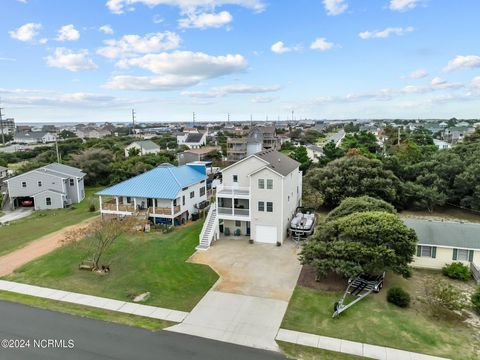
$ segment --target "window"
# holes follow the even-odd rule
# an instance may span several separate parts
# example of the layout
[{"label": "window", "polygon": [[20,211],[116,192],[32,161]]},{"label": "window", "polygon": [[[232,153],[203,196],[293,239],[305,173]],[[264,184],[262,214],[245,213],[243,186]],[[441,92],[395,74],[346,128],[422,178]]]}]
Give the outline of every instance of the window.
[{"label": "window", "polygon": [[188,187],[184,187],[186,188],[182,188],[182,191],[184,191],[188,190]]},{"label": "window", "polygon": [[436,256],[436,247],[428,246],[418,246],[417,249],[417,256],[420,257],[426,257],[435,258]]},{"label": "window", "polygon": [[38,181],[38,187],[42,187],[42,182],[40,181]]},{"label": "window", "polygon": [[193,190],[191,193],[190,191],[190,198],[194,198],[195,194]]},{"label": "window", "polygon": [[453,252],[454,253],[453,260],[464,261],[470,261],[470,252],[469,250],[461,249],[454,249]]},{"label": "window", "polygon": [[74,179],[72,178],[69,179],[70,186],[74,186]]},{"label": "window", "polygon": [[267,189],[273,189],[273,179],[267,179]]},{"label": "window", "polygon": [[233,181],[234,183],[238,183],[238,175],[233,175]]},{"label": "window", "polygon": [[185,206],[185,195],[183,195],[182,198],[182,205]]},{"label": "window", "polygon": [[236,220],[235,222],[235,226],[237,227],[241,227],[241,221]]},{"label": "window", "polygon": [[24,180],[21,184],[23,188],[26,188],[27,186],[27,184]]},{"label": "window", "polygon": [[267,205],[266,207],[267,211],[268,212],[273,212],[273,202],[268,202],[266,203]]},{"label": "window", "polygon": [[177,199],[174,199],[173,201],[173,205],[174,207],[177,206]]},{"label": "window", "polygon": [[206,191],[205,192],[205,187],[201,187],[200,190],[200,196],[204,196]]},{"label": "window", "polygon": [[126,197],[126,201],[128,205],[129,204],[131,203],[131,197]]},{"label": "window", "polygon": [[258,188],[260,189],[264,189],[265,187],[265,183],[264,179],[258,179]]},{"label": "window", "polygon": [[262,211],[261,212],[265,211],[265,203],[260,201],[258,203],[258,211]]},{"label": "window", "polygon": [[51,205],[51,199],[52,198],[48,197],[46,199],[46,205],[49,206]]}]

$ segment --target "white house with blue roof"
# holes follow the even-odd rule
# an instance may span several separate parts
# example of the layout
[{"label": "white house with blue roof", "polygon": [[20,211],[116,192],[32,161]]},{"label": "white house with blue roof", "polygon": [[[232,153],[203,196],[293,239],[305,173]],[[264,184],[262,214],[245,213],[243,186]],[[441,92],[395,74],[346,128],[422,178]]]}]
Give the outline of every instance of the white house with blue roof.
[{"label": "white house with blue roof", "polygon": [[207,200],[206,182],[207,178],[205,165],[192,163],[177,167],[170,164],[163,164],[149,171],[98,192],[100,207],[102,215],[114,215],[121,216],[144,215],[155,224],[169,224],[176,225],[186,223],[192,214],[198,212],[199,204]]}]

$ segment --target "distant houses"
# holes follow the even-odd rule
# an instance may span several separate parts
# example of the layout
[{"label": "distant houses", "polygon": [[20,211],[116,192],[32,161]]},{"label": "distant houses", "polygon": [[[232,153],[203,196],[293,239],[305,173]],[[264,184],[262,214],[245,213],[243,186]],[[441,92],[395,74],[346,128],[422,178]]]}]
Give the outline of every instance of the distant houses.
[{"label": "distant houses", "polygon": [[182,145],[186,146],[190,149],[197,149],[201,147],[206,145],[207,136],[206,133],[192,132],[188,132],[177,136],[177,143],[179,146],[183,146]]},{"label": "distant houses", "polygon": [[152,154],[156,154],[160,152],[161,148],[157,144],[150,140],[144,140],[142,141],[136,141],[125,147],[125,157],[129,157],[133,149],[135,149],[138,153],[140,155]]},{"label": "distant houses", "polygon": [[280,142],[276,135],[276,130],[274,126],[256,126],[249,130],[248,136],[242,137],[231,137],[227,139],[227,160],[231,162],[239,161],[251,155],[262,151],[263,150],[276,150],[280,148]]},{"label": "distant houses", "polygon": [[9,208],[13,209],[24,206],[32,206],[36,210],[55,209],[64,208],[69,205],[80,202],[85,198],[84,184],[83,180],[85,175],[80,169],[62,164],[57,163],[53,163],[11,178],[6,180],[7,186],[7,195],[6,199]]},{"label": "distant houses", "polygon": [[217,154],[220,150],[219,147],[208,146],[200,148],[188,150],[177,154],[177,160],[179,165],[184,165],[188,163],[199,161],[208,161],[213,160],[213,156]]},{"label": "distant houses", "polygon": [[27,144],[32,144],[45,143],[43,144],[54,142],[57,140],[57,135],[54,133],[39,131],[33,132],[16,132],[14,136],[14,140],[16,143]]},{"label": "distant houses", "polygon": [[0,166],[0,181],[1,181],[7,177],[8,175],[8,168],[6,167]]}]

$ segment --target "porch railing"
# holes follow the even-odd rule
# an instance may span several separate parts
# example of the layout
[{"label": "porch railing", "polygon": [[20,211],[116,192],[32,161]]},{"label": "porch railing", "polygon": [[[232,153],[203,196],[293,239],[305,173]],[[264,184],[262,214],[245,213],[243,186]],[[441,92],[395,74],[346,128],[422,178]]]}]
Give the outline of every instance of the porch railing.
[{"label": "porch railing", "polygon": [[150,215],[167,215],[171,216],[180,212],[181,207],[178,205],[173,208],[173,214],[172,212],[172,208],[168,207],[149,207],[149,211]]},{"label": "porch railing", "polygon": [[249,216],[249,209],[234,208],[226,207],[219,207],[218,210],[218,214],[222,215],[241,216]]},{"label": "porch railing", "polygon": [[477,284],[480,284],[480,266],[475,264],[476,263],[471,262],[470,264],[470,268],[473,278],[476,280]]}]

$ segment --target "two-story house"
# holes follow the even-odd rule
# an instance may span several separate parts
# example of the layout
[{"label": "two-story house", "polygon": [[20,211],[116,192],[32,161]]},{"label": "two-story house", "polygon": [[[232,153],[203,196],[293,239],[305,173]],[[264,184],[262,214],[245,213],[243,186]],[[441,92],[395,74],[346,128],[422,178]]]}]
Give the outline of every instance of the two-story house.
[{"label": "two-story house", "polygon": [[200,235],[200,244],[198,249],[208,249],[212,241],[224,236],[243,235],[257,243],[282,244],[287,237],[289,225],[297,207],[300,206],[302,193],[302,173],[299,169],[300,163],[275,150],[266,150],[252,155],[222,170],[222,184],[217,188],[216,203],[212,205],[206,219],[204,227]]},{"label": "two-story house", "polygon": [[124,181],[101,191],[96,194],[99,198],[102,215],[133,216],[143,215],[155,224],[168,224],[177,225],[185,223],[202,205],[207,199],[206,181],[208,177],[206,173],[206,168],[204,164],[189,164],[177,167],[169,164],[164,164],[137,176]]},{"label": "two-story house", "polygon": [[177,144],[180,146],[184,145],[188,147],[190,149],[197,149],[201,147],[206,145],[207,135],[206,133],[185,133],[177,136]]},{"label": "two-story house", "polygon": [[80,169],[62,164],[57,163],[53,163],[11,178],[5,181],[7,184],[7,195],[10,206],[12,209],[23,206],[33,206],[35,210],[56,209],[63,208],[72,204],[81,202],[85,198],[84,183],[83,179],[85,175]]}]

